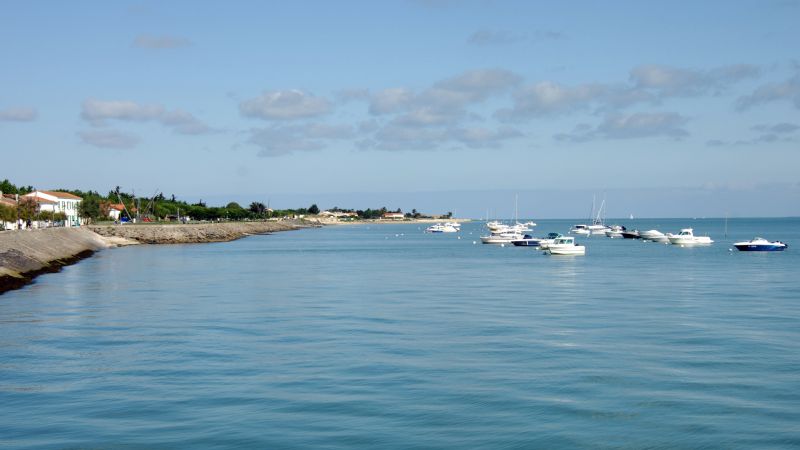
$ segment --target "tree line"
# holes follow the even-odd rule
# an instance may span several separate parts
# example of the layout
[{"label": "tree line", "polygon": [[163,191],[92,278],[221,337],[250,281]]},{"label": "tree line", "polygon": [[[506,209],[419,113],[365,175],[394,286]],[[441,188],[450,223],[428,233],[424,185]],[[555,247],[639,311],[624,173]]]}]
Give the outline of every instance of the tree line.
[{"label": "tree line", "polygon": [[[124,192],[118,186],[104,195],[92,190],[85,191],[73,189],[56,189],[81,197],[82,201],[79,205],[79,215],[83,218],[96,221],[109,220],[109,212],[114,205],[122,205],[121,219],[126,220],[136,218],[155,221],[173,221],[188,218],[195,220],[262,220],[272,218],[295,217],[320,214],[320,209],[315,203],[306,208],[286,209],[271,209],[262,202],[254,201],[245,207],[236,202],[230,202],[223,206],[208,206],[203,200],[193,203],[178,199],[174,194],[167,196],[162,192],[150,197],[137,197],[132,193]],[[335,206],[329,211],[355,213],[358,219],[377,219],[389,212],[402,213],[401,209],[390,210],[385,207],[361,209],[343,209]],[[36,190],[31,186],[16,186],[6,178],[0,184],[0,190],[5,194],[16,194],[23,195]],[[36,204],[33,199],[25,200],[20,196],[19,214],[25,214],[24,220],[37,220]],[[0,219],[12,222],[17,219],[18,210],[0,205]],[[428,218],[413,208],[412,212],[403,214],[407,218]],[[13,216],[13,220],[4,219]]]}]

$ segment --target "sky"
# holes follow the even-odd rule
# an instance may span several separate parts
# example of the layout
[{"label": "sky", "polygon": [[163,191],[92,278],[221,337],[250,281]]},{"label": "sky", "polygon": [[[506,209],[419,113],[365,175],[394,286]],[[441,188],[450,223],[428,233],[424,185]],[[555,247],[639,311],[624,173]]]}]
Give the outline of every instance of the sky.
[{"label": "sky", "polygon": [[521,215],[529,217],[585,217],[593,199],[607,198],[610,216],[800,216],[800,0],[739,1],[581,2],[405,0],[401,1],[340,1],[0,2],[0,178],[43,189],[68,188],[106,192],[117,186],[145,197],[158,192],[212,204],[266,202],[277,208],[308,206],[355,208],[384,207],[435,213],[454,210],[465,217],[510,217],[517,197]]}]

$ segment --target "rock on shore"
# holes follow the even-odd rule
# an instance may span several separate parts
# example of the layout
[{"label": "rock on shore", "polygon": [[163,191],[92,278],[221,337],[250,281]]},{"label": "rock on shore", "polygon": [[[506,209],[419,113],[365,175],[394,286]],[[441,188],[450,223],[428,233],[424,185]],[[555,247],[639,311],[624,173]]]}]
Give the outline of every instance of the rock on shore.
[{"label": "rock on shore", "polygon": [[249,235],[291,230],[318,225],[297,221],[283,221],[281,222],[227,222],[223,223],[154,225],[149,224],[131,225],[104,225],[75,228],[55,228],[35,230],[9,231],[0,232],[0,293],[21,287],[29,283],[37,276],[43,273],[59,271],[62,267],[76,262],[104,248],[135,244],[166,244],[220,242],[238,239]]},{"label": "rock on shore", "polygon": [[87,229],[71,228],[52,228],[48,229],[0,232],[0,293],[23,286],[40,274],[59,271],[63,266],[71,264],[91,255],[96,251],[112,246],[107,240]]},{"label": "rock on shore", "polygon": [[177,224],[97,225],[87,226],[90,230],[102,236],[112,238],[124,238],[146,244],[172,244],[222,242],[238,239],[249,235],[291,230],[307,227],[310,225],[294,221],[286,221],[278,222],[268,221],[266,222],[230,222],[195,224]]}]

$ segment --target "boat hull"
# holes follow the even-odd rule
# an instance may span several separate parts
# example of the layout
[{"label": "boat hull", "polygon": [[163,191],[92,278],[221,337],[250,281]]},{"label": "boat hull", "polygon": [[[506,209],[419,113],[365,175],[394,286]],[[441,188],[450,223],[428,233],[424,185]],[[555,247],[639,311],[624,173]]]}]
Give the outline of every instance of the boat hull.
[{"label": "boat hull", "polygon": [[552,255],[585,255],[585,246],[566,245],[568,246],[551,245],[547,248],[547,252]]},{"label": "boat hull", "polygon": [[687,238],[679,237],[668,237],[669,242],[674,245],[691,246],[705,245],[709,245],[713,243],[711,239],[706,236],[704,240],[702,237]]},{"label": "boat hull", "polygon": [[768,244],[755,245],[751,244],[735,244],[734,246],[740,251],[782,251],[786,249],[786,245]]},{"label": "boat hull", "polygon": [[510,242],[515,246],[532,247],[539,247],[541,241],[536,239],[523,239],[521,240],[516,240]]}]

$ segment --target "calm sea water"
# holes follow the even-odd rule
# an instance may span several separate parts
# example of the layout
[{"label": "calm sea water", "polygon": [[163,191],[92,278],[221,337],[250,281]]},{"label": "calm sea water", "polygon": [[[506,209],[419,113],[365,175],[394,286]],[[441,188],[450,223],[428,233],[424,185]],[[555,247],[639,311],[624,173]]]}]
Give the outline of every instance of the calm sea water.
[{"label": "calm sea water", "polygon": [[[730,219],[726,238],[723,220],[624,220],[630,228],[676,231],[686,225],[717,240],[713,247],[691,248],[597,237],[588,238],[586,257],[549,257],[531,249],[476,244],[482,224],[466,224],[460,235],[428,235],[420,225],[344,226],[251,237],[231,243],[169,246],[140,246],[108,250],[0,298],[0,447],[7,448],[615,448],[755,449],[800,448],[800,219]],[[730,251],[732,242],[757,235],[790,243],[787,252],[770,254]],[[569,230],[570,221],[539,221],[538,233]]]}]

